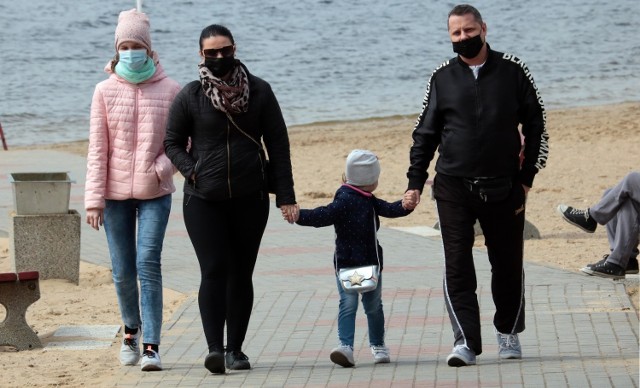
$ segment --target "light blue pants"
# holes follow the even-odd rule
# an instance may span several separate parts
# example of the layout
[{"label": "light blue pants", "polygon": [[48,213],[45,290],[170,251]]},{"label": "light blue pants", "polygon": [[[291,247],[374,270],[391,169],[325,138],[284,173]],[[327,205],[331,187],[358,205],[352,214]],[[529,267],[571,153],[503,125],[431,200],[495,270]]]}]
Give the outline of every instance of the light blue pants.
[{"label": "light blue pants", "polygon": [[[104,224],[112,265],[112,274],[123,322],[128,327],[133,329],[142,328],[143,343],[160,344],[163,302],[162,294],[161,253],[171,207],[171,194],[159,198],[148,200],[106,200],[104,212]],[[140,284],[138,289],[138,279]]]},{"label": "light blue pants", "polygon": [[354,343],[356,312],[357,314],[360,296],[367,317],[369,341],[370,346],[384,346],[385,328],[384,330],[385,320],[381,298],[382,280],[381,273],[375,290],[363,293],[348,293],[344,291],[337,276],[336,277],[337,285],[340,296],[338,318],[338,338],[341,344],[353,347]]},{"label": "light blue pants", "polygon": [[590,216],[601,225],[606,225],[607,234],[611,252],[607,261],[626,269],[630,257],[637,257],[640,228],[640,220],[639,216],[640,206],[640,172],[630,172],[617,185],[610,189],[606,190],[600,201],[589,209]]}]

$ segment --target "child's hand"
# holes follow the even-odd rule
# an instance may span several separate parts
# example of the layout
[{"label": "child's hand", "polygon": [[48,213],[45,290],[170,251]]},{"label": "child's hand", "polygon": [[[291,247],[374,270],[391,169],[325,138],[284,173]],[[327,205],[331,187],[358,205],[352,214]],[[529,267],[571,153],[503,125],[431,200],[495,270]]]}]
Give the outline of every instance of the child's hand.
[{"label": "child's hand", "polygon": [[417,205],[416,196],[415,196],[413,191],[407,191],[404,195],[402,201],[402,205],[404,209],[410,210],[414,210]]}]

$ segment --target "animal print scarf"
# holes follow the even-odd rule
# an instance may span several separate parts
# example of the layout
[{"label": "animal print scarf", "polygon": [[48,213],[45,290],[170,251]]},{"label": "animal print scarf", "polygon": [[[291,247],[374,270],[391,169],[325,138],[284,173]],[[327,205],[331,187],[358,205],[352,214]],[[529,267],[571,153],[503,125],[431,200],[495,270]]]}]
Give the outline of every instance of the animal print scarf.
[{"label": "animal print scarf", "polygon": [[202,64],[199,65],[199,72],[201,84],[204,92],[207,97],[211,99],[214,108],[222,112],[233,114],[242,113],[248,111],[249,93],[249,85],[247,72],[238,60],[236,65],[232,71],[230,79],[227,82],[214,76],[208,68]]}]

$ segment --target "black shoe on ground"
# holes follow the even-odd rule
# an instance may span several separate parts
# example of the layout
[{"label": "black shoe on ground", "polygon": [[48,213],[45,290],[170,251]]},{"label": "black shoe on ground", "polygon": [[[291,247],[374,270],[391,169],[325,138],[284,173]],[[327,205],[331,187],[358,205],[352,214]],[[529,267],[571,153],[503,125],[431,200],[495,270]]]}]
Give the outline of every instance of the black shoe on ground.
[{"label": "black shoe on ground", "polygon": [[561,214],[564,220],[573,225],[578,227],[586,232],[590,233],[594,233],[598,225],[596,221],[591,217],[589,213],[589,209],[584,210],[578,209],[562,204],[557,207],[557,211]]},{"label": "black shoe on ground", "polygon": [[249,362],[249,359],[243,352],[236,350],[232,351],[227,351],[225,355],[225,359],[226,367],[231,370],[247,370],[252,368]]},{"label": "black shoe on ground", "polygon": [[216,374],[225,374],[225,357],[223,351],[211,351],[205,358],[204,365],[211,373]]},{"label": "black shoe on ground", "polygon": [[615,264],[606,262],[606,257],[599,262],[595,264],[589,265],[581,269],[581,271],[587,274],[600,277],[614,279],[625,279],[625,269]]},{"label": "black shoe on ground", "polygon": [[[637,258],[635,257],[631,257],[628,262],[625,270],[625,274],[637,274],[639,273],[638,262]],[[585,268],[591,268],[597,265],[601,265],[605,263],[607,260],[609,256],[609,254],[605,254],[601,260],[596,263],[592,264],[588,264]]]},{"label": "black shoe on ground", "polygon": [[634,257],[630,258],[627,264],[625,273],[628,274],[637,274],[640,272],[639,269],[638,259]]}]

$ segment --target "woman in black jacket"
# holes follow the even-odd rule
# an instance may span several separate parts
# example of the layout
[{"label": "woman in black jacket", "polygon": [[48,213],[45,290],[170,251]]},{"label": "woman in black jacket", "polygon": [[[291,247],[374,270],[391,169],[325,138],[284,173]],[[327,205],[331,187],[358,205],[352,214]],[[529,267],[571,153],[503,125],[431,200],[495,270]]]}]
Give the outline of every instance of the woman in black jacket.
[{"label": "woman in black jacket", "polygon": [[[206,368],[213,373],[225,373],[225,366],[230,369],[250,369],[248,358],[242,351],[253,303],[252,275],[269,212],[268,187],[276,193],[276,203],[286,220],[293,222],[297,214],[287,129],[278,103],[268,83],[250,74],[245,66],[235,58],[236,47],[231,33],[225,26],[211,25],[202,30],[199,43],[202,61],[199,66],[200,80],[187,84],[178,95],[172,104],[164,143],[166,154],[185,178],[183,209],[185,224],[199,262],[201,271],[201,283],[199,291],[199,306],[209,353],[204,362]],[[267,174],[266,157],[268,153],[271,174]],[[225,350],[224,341],[225,323],[227,327],[227,344]]]}]

